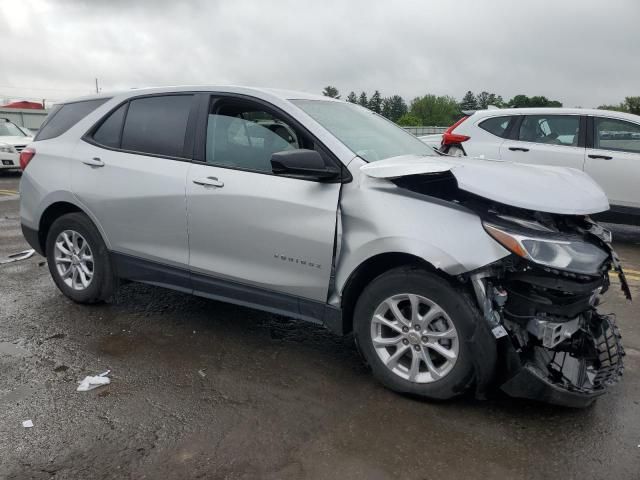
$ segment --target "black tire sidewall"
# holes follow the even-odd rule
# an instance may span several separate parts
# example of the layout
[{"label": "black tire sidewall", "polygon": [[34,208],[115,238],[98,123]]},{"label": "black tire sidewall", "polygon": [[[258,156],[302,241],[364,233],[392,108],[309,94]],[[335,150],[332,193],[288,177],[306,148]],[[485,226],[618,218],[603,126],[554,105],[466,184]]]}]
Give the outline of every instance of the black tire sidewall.
[{"label": "black tire sidewall", "polygon": [[[104,242],[96,227],[86,215],[81,213],[71,213],[62,216],[54,221],[48,233],[46,243],[46,252],[49,270],[56,285],[64,295],[78,303],[92,303],[106,299],[111,294],[112,280],[112,271],[108,251]],[[94,258],[94,273],[91,283],[87,289],[79,291],[73,289],[64,283],[59,274],[55,264],[54,253],[55,241],[58,235],[65,230],[74,230],[84,237],[88,243]]]},{"label": "black tire sidewall", "polygon": [[[362,293],[357,302],[354,313],[354,332],[359,349],[370,366],[375,377],[385,386],[395,391],[441,400],[448,399],[462,394],[469,389],[473,382],[474,369],[468,342],[473,335],[478,317],[477,312],[466,296],[437,275],[413,268],[402,268],[389,271],[373,280]],[[457,330],[459,342],[458,358],[453,368],[445,377],[430,383],[414,383],[399,377],[387,368],[379,357],[373,345],[370,332],[371,322],[375,309],[386,299],[395,294],[410,293],[423,296],[433,301],[446,311]]]}]

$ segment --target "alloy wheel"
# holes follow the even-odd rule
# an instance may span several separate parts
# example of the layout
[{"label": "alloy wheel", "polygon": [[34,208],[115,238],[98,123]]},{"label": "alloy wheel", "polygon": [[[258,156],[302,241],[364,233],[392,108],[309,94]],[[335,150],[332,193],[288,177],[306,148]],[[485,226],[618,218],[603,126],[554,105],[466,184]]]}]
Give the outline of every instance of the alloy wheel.
[{"label": "alloy wheel", "polygon": [[384,300],[375,310],[371,323],[371,338],[377,354],[385,366],[395,374],[406,380],[417,383],[431,383],[444,377],[451,371],[457,360],[459,352],[459,340],[457,331],[449,316],[438,304],[423,296],[412,294],[398,294]]},{"label": "alloy wheel", "polygon": [[93,254],[89,245],[85,238],[79,233],[73,230],[64,230],[56,238],[54,250],[54,260],[57,272],[64,283],[71,288],[78,291],[84,290],[89,287],[93,278],[95,265],[94,264]]}]

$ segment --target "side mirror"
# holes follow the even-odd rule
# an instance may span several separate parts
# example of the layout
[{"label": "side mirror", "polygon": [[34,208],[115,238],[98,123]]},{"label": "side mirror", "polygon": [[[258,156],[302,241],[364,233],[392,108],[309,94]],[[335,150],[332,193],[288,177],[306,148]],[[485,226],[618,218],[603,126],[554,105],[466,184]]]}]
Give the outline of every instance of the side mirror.
[{"label": "side mirror", "polygon": [[294,178],[324,181],[332,180],[338,178],[341,172],[339,168],[333,165],[326,165],[321,155],[316,150],[300,149],[296,149],[273,153],[271,158],[272,172],[276,175],[285,176]]}]

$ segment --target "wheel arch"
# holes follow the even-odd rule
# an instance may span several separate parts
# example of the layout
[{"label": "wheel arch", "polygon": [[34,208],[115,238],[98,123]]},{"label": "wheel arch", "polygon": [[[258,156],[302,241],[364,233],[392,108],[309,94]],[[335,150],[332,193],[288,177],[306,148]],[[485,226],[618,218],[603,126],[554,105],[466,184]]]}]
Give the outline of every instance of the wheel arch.
[{"label": "wheel arch", "polygon": [[40,217],[38,225],[38,245],[40,248],[42,254],[46,254],[46,241],[48,233],[53,223],[62,216],[69,213],[82,213],[86,215],[96,227],[106,244],[108,245],[107,240],[100,226],[90,214],[86,210],[74,203],[64,200],[54,202],[46,207]]},{"label": "wheel arch", "polygon": [[343,323],[342,329],[345,334],[349,333],[353,331],[353,316],[355,305],[363,290],[373,279],[386,272],[395,268],[403,266],[412,266],[437,275],[450,282],[454,279],[452,276],[434,266],[423,258],[409,253],[399,252],[384,252],[368,258],[355,268],[349,276],[342,289],[341,304]]}]

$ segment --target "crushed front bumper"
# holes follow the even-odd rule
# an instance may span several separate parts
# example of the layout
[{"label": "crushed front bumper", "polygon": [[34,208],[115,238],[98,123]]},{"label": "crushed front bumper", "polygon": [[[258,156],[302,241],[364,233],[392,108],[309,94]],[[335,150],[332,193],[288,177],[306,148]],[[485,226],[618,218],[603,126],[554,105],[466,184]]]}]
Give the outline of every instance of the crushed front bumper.
[{"label": "crushed front bumper", "polygon": [[531,363],[527,363],[512,377],[501,386],[501,390],[513,397],[530,399],[573,408],[583,408],[589,406],[598,397],[607,392],[604,388],[588,392],[570,391],[560,386],[549,381],[537,367]]}]

